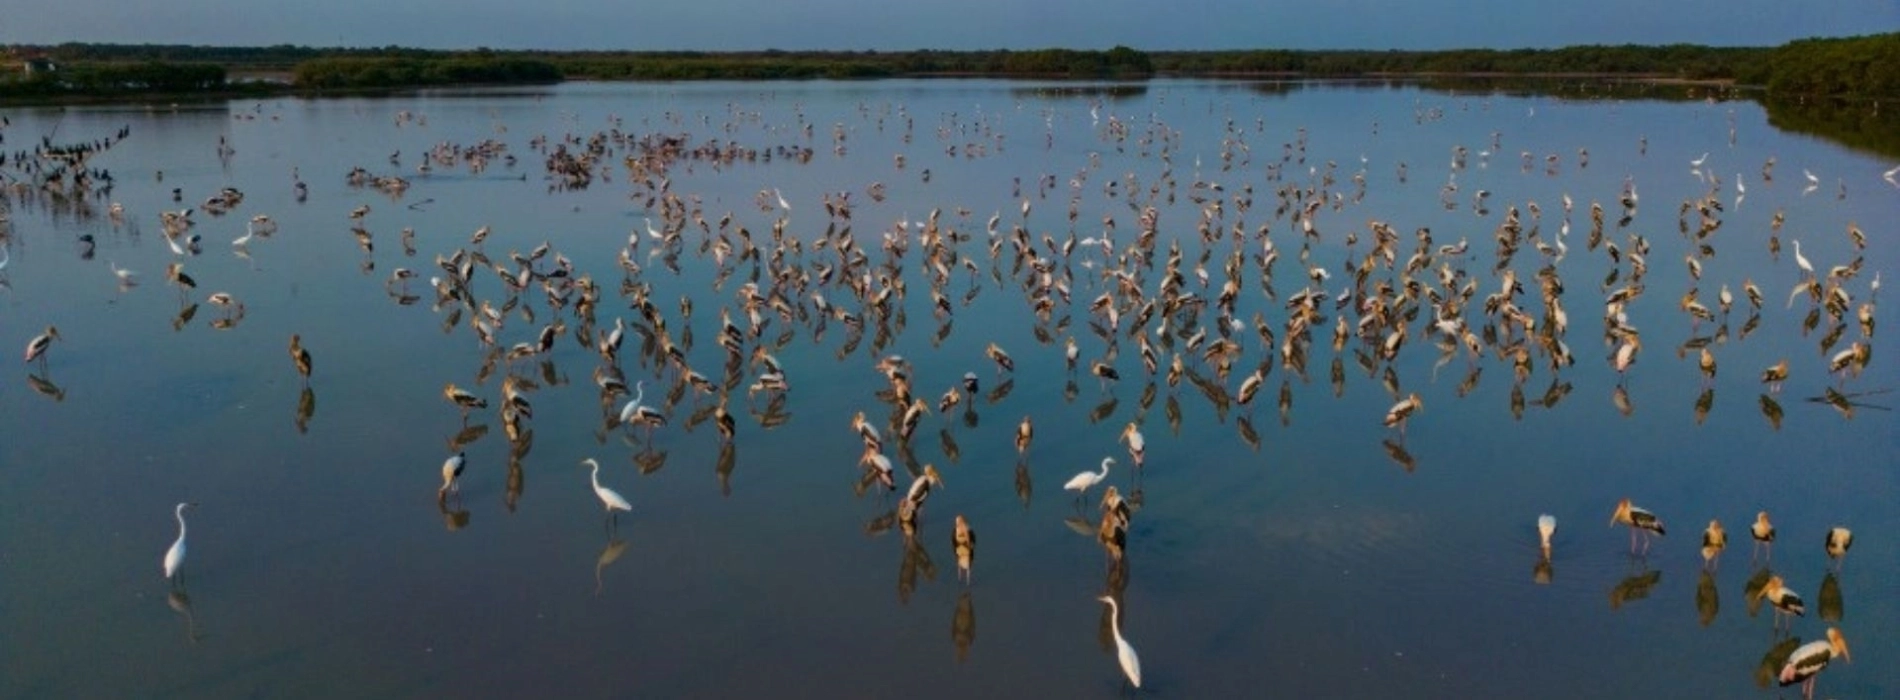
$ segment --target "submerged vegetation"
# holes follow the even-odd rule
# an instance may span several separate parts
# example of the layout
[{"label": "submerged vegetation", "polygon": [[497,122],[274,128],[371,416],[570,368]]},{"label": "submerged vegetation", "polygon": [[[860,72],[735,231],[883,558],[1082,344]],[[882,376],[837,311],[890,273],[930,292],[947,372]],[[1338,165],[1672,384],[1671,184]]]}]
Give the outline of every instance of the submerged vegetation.
[{"label": "submerged vegetation", "polygon": [[[1109,50],[859,51],[648,52],[644,51],[436,51],[392,46],[379,48],[248,47],[82,44],[9,47],[8,74],[0,78],[0,99],[155,93],[214,93],[230,90],[224,74],[277,74],[279,90],[388,89],[458,84],[548,83],[566,79],[621,80],[739,80],[842,79],[971,75],[1071,79],[1138,79],[1154,76],[1263,76],[1317,78],[1471,75],[1500,76],[1604,76],[1726,82],[1756,88],[1775,98],[1900,96],[1900,32],[1860,37],[1798,40],[1778,47],[1717,47],[1683,44],[1656,46],[1577,46],[1549,49],[1467,49],[1435,51],[1303,50],[1280,49],[1146,52],[1120,45]],[[24,71],[33,61],[56,70]]]}]

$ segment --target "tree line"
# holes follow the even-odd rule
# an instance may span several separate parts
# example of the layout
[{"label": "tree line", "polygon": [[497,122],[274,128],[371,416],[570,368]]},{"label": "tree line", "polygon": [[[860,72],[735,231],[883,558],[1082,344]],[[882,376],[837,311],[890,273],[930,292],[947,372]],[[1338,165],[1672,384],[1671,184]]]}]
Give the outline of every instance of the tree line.
[{"label": "tree line", "polygon": [[377,48],[249,47],[83,44],[8,47],[14,56],[45,56],[62,66],[58,77],[29,86],[18,74],[0,80],[0,95],[145,91],[203,91],[224,89],[222,78],[212,79],[208,70],[291,71],[293,89],[394,88],[452,84],[548,82],[570,79],[621,80],[757,80],[969,75],[1082,79],[1137,79],[1152,76],[1282,76],[1292,78],[1340,78],[1421,75],[1599,75],[1722,81],[1760,88],[1773,97],[1832,96],[1900,96],[1900,32],[1860,37],[1798,40],[1776,47],[1595,45],[1542,49],[1467,49],[1431,51],[1303,50],[1168,51],[1146,52],[1119,45],[1109,50],[1060,49],[961,51],[752,51],[748,52],[640,51],[440,51],[390,46]]}]

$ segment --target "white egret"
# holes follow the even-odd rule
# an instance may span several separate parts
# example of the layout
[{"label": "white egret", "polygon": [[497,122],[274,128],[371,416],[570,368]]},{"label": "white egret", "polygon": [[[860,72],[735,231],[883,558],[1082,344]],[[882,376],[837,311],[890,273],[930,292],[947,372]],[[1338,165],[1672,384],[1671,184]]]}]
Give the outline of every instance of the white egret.
[{"label": "white egret", "polygon": [[1802,253],[1800,242],[1797,238],[1793,242],[1796,264],[1807,276],[1814,277],[1814,269],[1808,258]]},{"label": "white egret", "polygon": [[1141,684],[1141,672],[1139,660],[1135,650],[1122,635],[1119,626],[1119,611],[1118,606],[1114,598],[1110,596],[1102,596],[1097,599],[1109,605],[1111,610],[1111,627],[1117,648],[1118,662],[1124,674],[1133,687],[1138,689]]},{"label": "white egret", "polygon": [[1111,457],[1104,457],[1100,465],[1099,472],[1082,471],[1073,477],[1062,487],[1066,490],[1076,491],[1078,500],[1085,494],[1087,490],[1105,479],[1108,473],[1110,466],[1115,460]]},{"label": "white egret", "polygon": [[163,573],[166,578],[172,580],[175,584],[179,582],[178,574],[187,553],[186,536],[187,532],[186,523],[183,513],[187,508],[197,506],[192,502],[181,502],[175,506],[175,516],[179,525],[179,532],[177,537],[166,553],[163,559]]},{"label": "white egret", "polygon": [[581,461],[592,468],[591,480],[593,489],[607,511],[612,516],[616,510],[631,511],[630,503],[619,494],[611,489],[601,485],[598,479],[599,463],[592,458],[588,458]]},{"label": "white egret", "polygon": [[636,384],[636,396],[624,405],[618,416],[619,420],[622,424],[629,424],[641,412],[642,406],[644,380],[638,380]]}]

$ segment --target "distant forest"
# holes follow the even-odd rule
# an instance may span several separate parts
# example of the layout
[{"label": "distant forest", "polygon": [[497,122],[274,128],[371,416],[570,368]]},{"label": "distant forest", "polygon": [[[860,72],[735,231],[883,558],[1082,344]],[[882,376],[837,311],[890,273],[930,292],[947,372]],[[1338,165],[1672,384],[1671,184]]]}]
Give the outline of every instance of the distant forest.
[{"label": "distant forest", "polygon": [[565,80],[734,80],[972,76],[1137,80],[1153,76],[1251,76],[1297,78],[1336,78],[1453,75],[1522,76],[1598,76],[1715,81],[1762,89],[1771,98],[1900,96],[1900,32],[1860,37],[1798,40],[1778,47],[1638,46],[1579,46],[1551,49],[1411,51],[1324,50],[1144,51],[1119,46],[1106,51],[1061,49],[969,51],[707,52],[427,50],[397,47],[344,49],[293,46],[241,47],[87,44],[0,47],[11,58],[0,65],[0,100],[159,94],[396,89],[440,85],[547,83]]}]

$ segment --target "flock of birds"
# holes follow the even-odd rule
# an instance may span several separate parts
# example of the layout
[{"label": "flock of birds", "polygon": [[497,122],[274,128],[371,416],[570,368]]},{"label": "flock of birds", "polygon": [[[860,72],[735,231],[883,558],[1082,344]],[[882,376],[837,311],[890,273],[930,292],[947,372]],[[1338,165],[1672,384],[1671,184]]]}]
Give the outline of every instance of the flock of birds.
[{"label": "flock of birds", "polygon": [[[1012,183],[1010,215],[998,210],[984,221],[967,205],[853,232],[855,210],[887,197],[884,183],[821,194],[822,229],[792,223],[794,204],[775,187],[758,191],[754,224],[742,212],[709,210],[702,195],[675,187],[676,178],[775,159],[809,163],[822,149],[812,122],[772,130],[789,142],[765,148],[717,138],[695,140],[684,118],[668,115],[678,132],[630,133],[616,117],[607,130],[531,140],[550,190],[571,190],[623,180],[646,219],[619,250],[615,284],[547,243],[491,257],[486,225],[423,271],[397,267],[384,282],[392,297],[412,305],[411,280],[427,276],[432,313],[475,338],[481,369],[474,389],[445,382],[441,398],[464,419],[495,411],[511,447],[510,506],[518,496],[519,458],[533,438],[534,392],[549,380],[553,354],[569,345],[594,355],[601,428],[652,444],[657,431],[711,424],[719,434],[722,480],[742,431],[782,425],[793,378],[776,356],[802,331],[816,342],[836,322],[847,336],[839,358],[856,354],[869,333],[886,421],[856,414],[849,425],[863,443],[858,491],[904,492],[871,530],[898,528],[915,548],[925,503],[944,482],[938,466],[916,456],[911,440],[933,407],[914,385],[917,369],[889,349],[909,321],[911,283],[926,287],[938,344],[985,288],[1020,292],[1039,343],[1062,358],[1067,377],[1028,379],[1029,390],[1077,392],[1075,377],[1085,371],[1108,397],[1093,419],[1114,413],[1113,387],[1126,378],[1143,382],[1143,413],[1166,391],[1166,420],[1177,435],[1183,418],[1177,392],[1185,381],[1224,421],[1232,410],[1241,439],[1258,449],[1251,408],[1279,369],[1278,406],[1283,423],[1318,348],[1331,346],[1330,378],[1337,396],[1353,362],[1396,401],[1379,420],[1396,435],[1384,443],[1394,460],[1411,469],[1403,435],[1425,403],[1394,371],[1403,350],[1434,347],[1437,369],[1461,360],[1469,370],[1458,396],[1471,392],[1488,360],[1509,366],[1514,415],[1525,410],[1524,384],[1541,371],[1552,378],[1537,406],[1551,408],[1571,389],[1562,372],[1573,364],[1563,263],[1573,252],[1572,225],[1586,228],[1580,248],[1608,265],[1599,319],[1617,407],[1628,413],[1627,379],[1645,348],[1630,311],[1648,298],[1653,240],[1633,228],[1640,199],[1632,178],[1609,201],[1578,206],[1567,193],[1552,213],[1533,201],[1506,205],[1491,234],[1492,262],[1482,265],[1468,238],[1445,244],[1426,227],[1407,233],[1383,220],[1348,225],[1341,214],[1366,196],[1368,165],[1346,174],[1333,162],[1308,164],[1304,128],[1282,145],[1280,157],[1257,164],[1247,128],[1227,118],[1215,175],[1203,174],[1199,157],[1185,183],[1174,167],[1184,137],[1159,119],[1128,119],[1091,110],[1098,147],[1159,160],[1153,179],[1106,173],[1096,152],[1075,173]],[[1819,361],[1794,368],[1787,359],[1760,370],[1762,413],[1778,426],[1780,386],[1792,376],[1833,375],[1824,400],[1849,416],[1859,404],[1845,385],[1870,362],[1879,272],[1862,281],[1863,257],[1818,266],[1790,239],[1801,281],[1787,292],[1787,307],[1804,301],[1803,334],[1822,326]],[[1760,322],[1767,296],[1752,279],[1704,293],[1726,212],[1746,195],[1738,174],[1731,204],[1722,180],[1703,171],[1705,156],[1690,164],[1706,192],[1675,207],[1689,283],[1673,303],[1691,332],[1677,356],[1693,351],[1706,381],[1697,420],[1707,413],[1721,345],[1750,336]],[[733,292],[716,310],[722,372],[693,357],[694,295],[664,298],[655,264],[676,275],[686,255],[710,265],[714,289]],[[1145,495],[1107,484],[1114,456],[1064,483],[1080,505],[1100,485],[1099,516],[1087,528],[1118,563]],[[51,142],[13,161],[38,164],[7,179],[12,197],[99,197],[59,171],[83,171],[108,148],[54,147]],[[199,206],[159,215],[185,323],[198,285],[183,266],[203,249],[193,209],[219,215],[239,208],[244,193],[224,187]],[[935,133],[951,158],[982,159],[1004,150],[1005,136],[994,119],[949,115]],[[516,163],[507,143],[439,144],[422,155],[416,178],[457,167],[480,173],[493,159]],[[1848,648],[1839,630],[1829,628],[1826,639],[1793,649],[1778,677],[1785,684],[1807,681]],[[442,464],[435,502],[451,516],[469,460],[462,447],[483,433],[465,429]],[[1118,661],[1130,686],[1141,686],[1140,660],[1121,631],[1120,592],[1112,583],[1105,602]],[[1660,518],[1624,500],[1611,521],[1630,526],[1632,554],[1664,531]],[[933,409],[945,417],[982,399],[982,380],[973,370],[948,383]],[[950,542],[962,582],[971,583],[977,539],[965,514],[956,514]],[[412,185],[409,176],[356,168],[345,182],[400,200]],[[309,420],[313,363],[303,335],[289,337],[289,355],[303,387],[298,426]],[[999,381],[986,400],[1002,402],[1016,384],[1015,358],[993,341],[983,354]],[[601,464],[582,460],[611,531],[631,502],[601,481]],[[42,394],[59,330],[49,325],[25,347]],[[1464,208],[1457,177],[1472,167],[1470,149],[1455,147],[1440,201],[1448,211]],[[179,535],[163,559],[163,575],[182,587],[187,502],[175,507]],[[362,204],[345,221],[373,268],[375,212]],[[1779,611],[1800,615],[1802,601],[1777,575],[1756,590]],[[231,245],[238,255],[278,233],[274,220],[260,213]],[[227,328],[245,316],[244,303],[223,290],[205,297]],[[1119,435],[1137,474],[1145,466],[1146,439],[1135,419]],[[881,131],[890,121],[910,143],[916,119],[901,109],[861,115]],[[1727,538],[1712,520],[1702,549],[1711,569]],[[1017,455],[1028,455],[1036,422],[1025,414],[1014,433]],[[1033,215],[1036,202],[1065,202],[1067,223]],[[1837,527],[1827,535],[1828,554],[1838,562],[1852,540]],[[1779,260],[1784,214],[1776,211],[1765,246]],[[829,148],[842,157],[854,129],[834,126]],[[1490,192],[1478,189],[1468,207],[1491,221]],[[418,255],[417,233],[405,227],[398,236],[405,256]],[[1752,532],[1759,543],[1775,539],[1764,513]],[[136,272],[111,264],[122,289],[136,284]],[[1539,519],[1546,561],[1555,520]],[[632,363],[621,358],[628,334],[640,337]],[[1845,234],[1858,254],[1866,236],[1851,224]],[[1027,503],[1027,466],[1019,462],[1017,489]],[[898,154],[897,172],[929,181]],[[741,386],[747,410],[737,416],[728,407]],[[305,201],[309,186],[293,172],[297,201]],[[944,456],[955,459],[958,448],[946,427]],[[1496,132],[1478,167],[1503,147]],[[480,388],[499,369],[499,393]],[[1330,250],[1346,251],[1336,264],[1319,260]],[[109,212],[116,227],[126,214],[116,203]],[[1523,172],[1536,172],[1535,159],[1525,150]],[[1731,339],[1730,318],[1748,314]],[[666,389],[650,402],[647,383]],[[1760,178],[1772,183],[1773,158]]]}]

